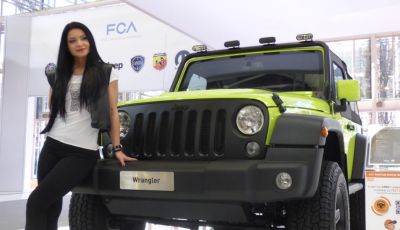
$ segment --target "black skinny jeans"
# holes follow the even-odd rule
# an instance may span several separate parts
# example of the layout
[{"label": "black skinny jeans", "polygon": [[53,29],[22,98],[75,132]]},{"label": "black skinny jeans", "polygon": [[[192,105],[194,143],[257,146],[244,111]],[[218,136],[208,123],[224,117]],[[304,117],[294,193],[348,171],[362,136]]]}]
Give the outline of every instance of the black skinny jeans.
[{"label": "black skinny jeans", "polygon": [[26,212],[26,230],[57,230],[57,222],[62,209],[62,197],[66,194],[74,187],[89,175],[93,168],[99,156],[98,151],[89,150],[62,143],[49,137],[47,137],[39,157],[38,168],[38,185],[35,190],[31,193],[27,201]]}]

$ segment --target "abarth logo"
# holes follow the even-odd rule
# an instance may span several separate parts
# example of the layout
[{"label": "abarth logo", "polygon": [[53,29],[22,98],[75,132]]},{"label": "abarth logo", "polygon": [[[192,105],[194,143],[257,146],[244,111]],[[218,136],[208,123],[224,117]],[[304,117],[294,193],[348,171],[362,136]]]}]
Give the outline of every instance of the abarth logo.
[{"label": "abarth logo", "polygon": [[162,70],[166,67],[167,63],[167,57],[166,53],[158,53],[153,55],[153,67],[158,70]]},{"label": "abarth logo", "polygon": [[135,72],[139,72],[141,70],[144,65],[145,60],[144,56],[138,55],[131,58],[131,66]]}]

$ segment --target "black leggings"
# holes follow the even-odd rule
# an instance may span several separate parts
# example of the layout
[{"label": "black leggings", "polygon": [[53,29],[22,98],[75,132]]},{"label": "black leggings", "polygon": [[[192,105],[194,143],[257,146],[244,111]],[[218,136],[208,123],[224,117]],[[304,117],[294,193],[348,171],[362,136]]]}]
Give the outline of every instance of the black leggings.
[{"label": "black leggings", "polygon": [[62,197],[66,194],[90,174],[99,156],[98,151],[85,149],[63,143],[49,137],[47,137],[39,157],[38,168],[38,185],[35,190],[31,193],[27,201],[26,214],[26,230],[57,230],[57,222],[62,209]]}]

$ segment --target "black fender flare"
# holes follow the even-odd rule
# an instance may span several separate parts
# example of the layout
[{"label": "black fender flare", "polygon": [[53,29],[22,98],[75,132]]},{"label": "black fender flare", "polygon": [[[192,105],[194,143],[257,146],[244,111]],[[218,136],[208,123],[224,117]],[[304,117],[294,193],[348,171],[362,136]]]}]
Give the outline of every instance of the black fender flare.
[{"label": "black fender flare", "polygon": [[367,137],[364,135],[357,133],[355,139],[354,155],[353,164],[352,176],[351,179],[354,180],[363,180],[365,176],[364,173],[366,163],[367,143]]},{"label": "black fender flare", "polygon": [[[344,156],[344,144],[342,130],[340,123],[334,119],[320,116],[299,114],[282,114],[277,120],[270,142],[270,147],[267,152],[266,160],[279,161],[304,161],[308,162],[309,172],[306,179],[307,189],[306,193],[308,197],[312,197],[318,188],[324,156],[324,148],[327,138],[321,135],[321,130],[324,126],[328,129],[329,135],[337,135],[339,146],[340,156]],[[343,161],[341,157],[339,161]],[[347,171],[347,168],[342,169]]]},{"label": "black fender flare", "polygon": [[296,114],[282,114],[278,119],[273,132],[270,143],[272,145],[277,145],[320,146],[324,146],[326,141],[325,137],[321,136],[321,128],[326,127],[330,133],[334,132],[337,136],[339,141],[339,148],[342,153],[344,153],[344,144],[342,130],[341,126],[338,121],[331,118],[324,117],[312,115]]}]

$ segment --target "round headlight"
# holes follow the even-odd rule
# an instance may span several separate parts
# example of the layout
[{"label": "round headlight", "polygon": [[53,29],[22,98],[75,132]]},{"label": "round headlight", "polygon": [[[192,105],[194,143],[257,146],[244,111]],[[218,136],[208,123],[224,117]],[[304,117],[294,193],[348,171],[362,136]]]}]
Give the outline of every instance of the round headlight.
[{"label": "round headlight", "polygon": [[246,135],[251,135],[255,134],[260,131],[263,125],[264,121],[264,117],[263,113],[259,107],[251,105],[250,105],[243,107],[238,113],[236,119],[236,124],[240,132],[241,132]]},{"label": "round headlight", "polygon": [[129,114],[123,111],[119,111],[118,114],[119,114],[120,126],[120,136],[121,138],[125,138],[129,131],[131,120]]}]

